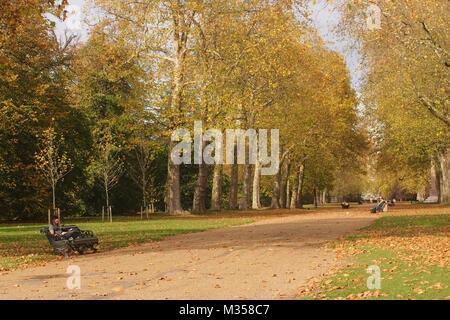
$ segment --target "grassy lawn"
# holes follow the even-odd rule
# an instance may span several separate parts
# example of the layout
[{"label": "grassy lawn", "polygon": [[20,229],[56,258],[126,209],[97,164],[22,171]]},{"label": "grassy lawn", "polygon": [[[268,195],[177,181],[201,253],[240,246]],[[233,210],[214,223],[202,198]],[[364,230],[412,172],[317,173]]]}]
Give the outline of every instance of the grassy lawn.
[{"label": "grassy lawn", "polygon": [[[97,219],[68,219],[63,222],[67,225],[74,224],[85,230],[92,230],[99,239],[99,251],[105,251],[151,241],[158,241],[168,236],[184,233],[196,232],[253,222],[255,218],[236,215],[224,215],[212,214],[204,216],[166,216],[157,214],[152,216],[149,220],[132,217],[115,217],[113,223],[107,222],[103,223]],[[48,226],[45,224],[0,224],[0,270],[7,270],[16,268],[21,266],[41,264],[53,259],[61,259],[51,254],[52,250],[45,236],[39,233],[40,228]]]},{"label": "grassy lawn", "polygon": [[[303,289],[298,296],[302,299],[450,299],[450,237],[450,208],[434,208],[428,209],[424,206],[420,209],[397,210],[387,213],[368,227],[331,245],[339,257],[353,261],[343,266],[330,270],[325,278],[313,280],[311,285]],[[380,289],[368,289],[367,284],[368,277],[367,268],[372,265],[379,266],[381,273]]]}]

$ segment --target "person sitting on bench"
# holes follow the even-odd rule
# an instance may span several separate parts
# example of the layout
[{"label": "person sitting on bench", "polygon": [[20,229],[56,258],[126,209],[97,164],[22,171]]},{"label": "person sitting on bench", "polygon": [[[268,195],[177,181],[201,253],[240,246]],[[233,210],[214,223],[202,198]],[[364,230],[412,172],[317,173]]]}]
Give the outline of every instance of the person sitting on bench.
[{"label": "person sitting on bench", "polygon": [[348,202],[345,201],[341,203],[342,210],[343,209],[348,209],[350,205]]},{"label": "person sitting on bench", "polygon": [[387,203],[383,198],[380,198],[379,202],[374,206],[371,210],[372,213],[381,212],[385,211],[385,210]]},{"label": "person sitting on bench", "polygon": [[63,231],[59,224],[59,219],[56,215],[51,218],[51,223],[49,227],[49,231],[51,235],[62,238],[66,239],[75,238],[79,236],[81,234],[77,231]]}]

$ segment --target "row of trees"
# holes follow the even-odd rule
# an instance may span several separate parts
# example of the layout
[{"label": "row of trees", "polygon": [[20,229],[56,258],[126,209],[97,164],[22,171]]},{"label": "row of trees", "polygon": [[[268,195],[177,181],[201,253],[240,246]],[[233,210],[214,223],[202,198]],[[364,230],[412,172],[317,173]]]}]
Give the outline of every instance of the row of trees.
[{"label": "row of trees", "polygon": [[367,2],[354,5],[353,1],[342,1],[342,31],[355,40],[365,61],[366,76],[365,80],[364,97],[367,113],[373,123],[374,141],[377,148],[374,167],[378,177],[376,185],[385,197],[390,197],[397,192],[423,193],[430,188],[430,166],[436,169],[440,203],[446,203],[450,201],[449,127],[450,123],[449,106],[449,43],[448,32],[449,8],[448,1],[440,0],[428,2],[417,0],[386,1],[376,1],[380,11],[381,27],[370,32],[361,32],[366,22],[366,15]]},{"label": "row of trees", "polygon": [[[194,213],[205,213],[207,209],[238,208],[300,208],[305,201],[320,203],[326,192],[333,189],[336,177],[342,172],[361,174],[367,143],[366,131],[359,121],[356,99],[343,58],[328,48],[309,25],[308,15],[302,1],[168,1],[134,1],[98,0],[93,3],[100,19],[91,30],[86,43],[77,43],[72,36],[57,40],[51,24],[42,18],[42,12],[51,10],[52,4],[42,4],[46,10],[32,11],[8,38],[8,45],[1,46],[1,54],[9,59],[2,69],[9,76],[0,79],[1,122],[0,127],[0,206],[3,217],[32,217],[42,215],[49,202],[51,189],[45,179],[51,182],[56,200],[68,214],[98,213],[103,204],[115,206],[117,213],[135,212],[151,203],[171,214],[183,213],[187,208]],[[262,163],[239,165],[177,165],[168,157],[175,143],[169,137],[176,128],[192,128],[195,120],[202,120],[203,128],[280,129],[280,170],[276,176],[261,176]],[[52,158],[59,170],[49,170]]]}]

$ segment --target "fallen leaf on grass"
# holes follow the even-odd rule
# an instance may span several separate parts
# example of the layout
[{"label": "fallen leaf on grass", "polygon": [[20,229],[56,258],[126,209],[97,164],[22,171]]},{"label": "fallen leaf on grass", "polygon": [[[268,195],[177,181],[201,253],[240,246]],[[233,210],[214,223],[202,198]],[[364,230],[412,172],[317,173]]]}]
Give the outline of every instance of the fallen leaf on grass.
[{"label": "fallen leaf on grass", "polygon": [[425,292],[419,287],[415,287],[411,289],[413,290],[413,291],[419,294],[423,294]]}]

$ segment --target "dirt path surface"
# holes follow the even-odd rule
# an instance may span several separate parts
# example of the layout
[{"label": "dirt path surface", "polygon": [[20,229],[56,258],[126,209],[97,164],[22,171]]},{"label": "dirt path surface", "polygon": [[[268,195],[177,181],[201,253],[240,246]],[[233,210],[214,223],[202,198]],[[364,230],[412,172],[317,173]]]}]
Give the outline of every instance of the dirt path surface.
[{"label": "dirt path surface", "polygon": [[[339,211],[297,215],[264,220],[250,224],[196,233],[173,236],[162,241],[96,254],[76,256],[42,266],[5,272],[0,275],[0,299],[269,299],[292,298],[307,279],[323,272],[335,263],[333,252],[322,247],[325,243],[356,231],[369,224],[377,217],[360,211],[349,210],[349,212]],[[78,265],[81,271],[81,290],[68,290],[66,283],[69,276],[66,272],[69,265]]]}]

